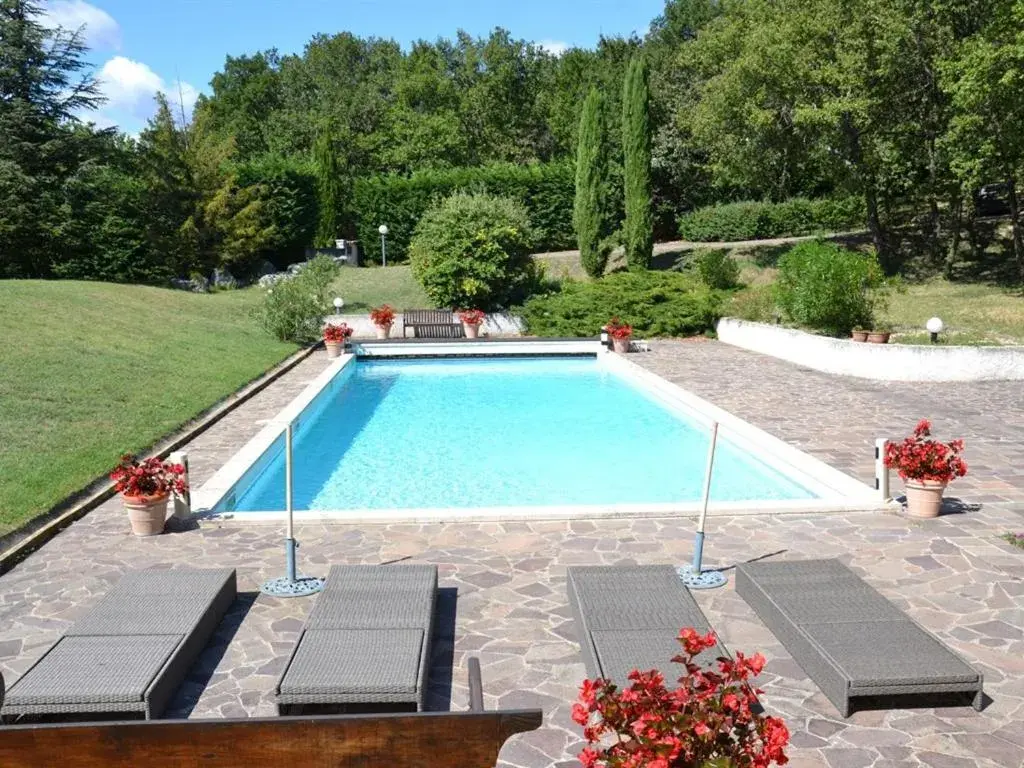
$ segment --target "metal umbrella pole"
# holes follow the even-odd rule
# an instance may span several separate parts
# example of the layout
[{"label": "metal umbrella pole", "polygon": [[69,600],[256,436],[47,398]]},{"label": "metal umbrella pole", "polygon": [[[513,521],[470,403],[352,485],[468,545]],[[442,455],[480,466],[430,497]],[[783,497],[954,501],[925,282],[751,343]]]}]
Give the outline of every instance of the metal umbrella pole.
[{"label": "metal umbrella pole", "polygon": [[705,525],[709,501],[719,422],[713,422],[712,427],[704,481],[702,507],[695,538],[693,559],[692,563],[680,566],[677,570],[682,581],[689,589],[706,589],[724,586],[727,582],[726,578],[719,570],[702,570],[702,559],[705,534]]},{"label": "metal umbrella pole", "polygon": [[286,549],[286,575],[266,581],[261,587],[261,592],[270,596],[283,597],[295,597],[311,595],[321,591],[323,587],[323,579],[297,575],[295,554],[298,544],[294,537],[293,506],[293,428],[290,422],[285,429],[285,496],[287,520],[285,545]]}]

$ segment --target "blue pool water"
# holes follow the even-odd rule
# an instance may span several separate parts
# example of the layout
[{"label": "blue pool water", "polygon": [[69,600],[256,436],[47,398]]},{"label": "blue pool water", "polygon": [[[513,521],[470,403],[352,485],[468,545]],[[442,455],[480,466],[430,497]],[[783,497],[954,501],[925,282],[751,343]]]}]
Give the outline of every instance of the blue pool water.
[{"label": "blue pool water", "polygon": [[[709,430],[663,405],[592,358],[363,361],[351,365],[301,415],[294,439],[294,509],[315,510],[640,504],[700,501]],[[814,498],[811,492],[720,438],[712,486],[712,499],[722,501]],[[280,438],[235,492],[235,511],[284,510],[283,442]]]}]

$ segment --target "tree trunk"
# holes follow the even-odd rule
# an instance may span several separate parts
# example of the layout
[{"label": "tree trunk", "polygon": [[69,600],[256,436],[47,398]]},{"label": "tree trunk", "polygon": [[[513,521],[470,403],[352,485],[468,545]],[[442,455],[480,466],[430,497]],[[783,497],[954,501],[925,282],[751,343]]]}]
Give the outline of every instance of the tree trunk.
[{"label": "tree trunk", "polygon": [[864,193],[867,215],[867,224],[879,261],[888,272],[892,266],[889,262],[889,251],[884,229],[881,223],[877,191],[874,185],[874,179],[866,180]]},{"label": "tree trunk", "polygon": [[957,260],[961,237],[962,196],[958,190],[950,201],[951,225],[950,241],[944,265],[944,275],[947,280],[953,278],[953,270]]},{"label": "tree trunk", "polygon": [[1013,252],[1017,267],[1019,277],[1024,283],[1024,235],[1021,230],[1019,203],[1014,177],[1009,177],[1007,181],[1011,215],[1011,225]]}]

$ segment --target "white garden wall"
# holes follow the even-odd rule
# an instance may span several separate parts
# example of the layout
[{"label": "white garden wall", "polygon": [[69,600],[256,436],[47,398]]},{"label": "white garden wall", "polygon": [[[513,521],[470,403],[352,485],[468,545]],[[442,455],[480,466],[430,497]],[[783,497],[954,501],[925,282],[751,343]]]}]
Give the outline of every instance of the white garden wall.
[{"label": "white garden wall", "polygon": [[986,347],[926,345],[874,344],[822,336],[784,327],[723,317],[718,323],[717,332],[720,341],[756,352],[776,357],[805,367],[829,373],[881,380],[931,381],[1024,380],[1024,346]]}]

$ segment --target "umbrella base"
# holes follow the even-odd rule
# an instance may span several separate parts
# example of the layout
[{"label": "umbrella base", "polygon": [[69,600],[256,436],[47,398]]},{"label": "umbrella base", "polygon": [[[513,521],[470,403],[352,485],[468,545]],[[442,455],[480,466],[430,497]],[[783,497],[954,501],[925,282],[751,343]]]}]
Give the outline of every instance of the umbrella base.
[{"label": "umbrella base", "polygon": [[676,571],[684,585],[690,589],[710,589],[724,586],[727,582],[727,577],[719,571],[713,570],[695,570],[691,564],[686,564],[681,566],[677,567]]},{"label": "umbrella base", "polygon": [[283,576],[264,582],[259,589],[263,594],[276,597],[300,597],[312,595],[321,591],[324,583],[323,579],[311,577],[300,577],[293,579]]}]

